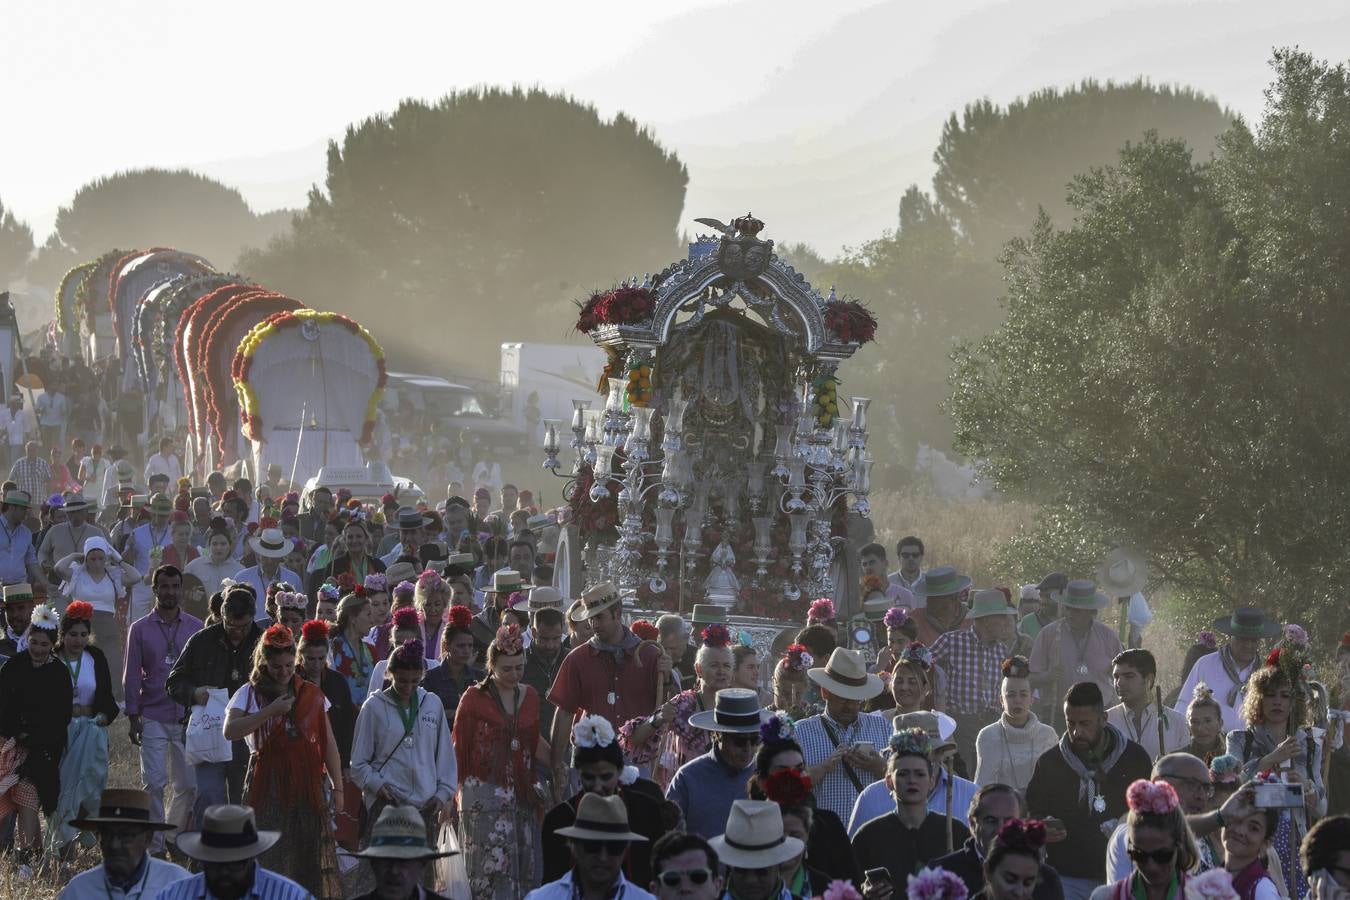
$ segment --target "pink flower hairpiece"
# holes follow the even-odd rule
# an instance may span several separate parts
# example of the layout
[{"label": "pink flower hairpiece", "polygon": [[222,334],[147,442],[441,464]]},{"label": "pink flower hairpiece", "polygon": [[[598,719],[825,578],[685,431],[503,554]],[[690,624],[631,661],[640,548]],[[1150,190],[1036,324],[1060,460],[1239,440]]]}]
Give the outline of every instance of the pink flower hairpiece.
[{"label": "pink flower hairpiece", "polygon": [[528,603],[529,594],[521,591],[516,591],[509,594],[507,604],[509,608],[513,609],[517,607]]},{"label": "pink flower hairpiece", "polygon": [[1179,799],[1174,788],[1168,782],[1155,782],[1144,779],[1137,779],[1127,789],[1126,798],[1129,809],[1137,813],[1149,813],[1157,815],[1166,815],[1176,810],[1179,805]]},{"label": "pink flower hairpiece", "polygon": [[278,609],[298,609],[303,610],[307,608],[308,602],[306,595],[300,592],[282,591],[278,591],[274,597]]},{"label": "pink flower hairpiece", "polygon": [[1213,631],[1207,630],[1202,630],[1197,634],[1196,643],[1205,647],[1211,650],[1216,650],[1218,646],[1217,636]]},{"label": "pink flower hairpiece", "polygon": [[1212,758],[1210,765],[1210,776],[1213,783],[1222,785],[1235,784],[1240,780],[1242,762],[1235,756],[1228,754],[1224,754]]},{"label": "pink flower hairpiece", "polygon": [[907,610],[902,607],[892,607],[886,611],[883,617],[883,623],[887,629],[896,628],[901,628],[908,622],[912,620],[908,614]]},{"label": "pink flower hairpiece", "polygon": [[1290,623],[1284,626],[1283,637],[1287,643],[1305,646],[1308,644],[1308,636],[1306,630],[1297,624]]},{"label": "pink flower hairpiece", "polygon": [[1184,886],[1184,897],[1188,900],[1237,900],[1239,895],[1234,887],[1231,875],[1224,867],[1220,866],[1186,878]]},{"label": "pink flower hairpiece", "polygon": [[425,665],[425,646],[422,640],[414,638],[405,642],[394,649],[390,656],[388,670],[393,671],[402,668],[417,668]]},{"label": "pink flower hairpiece", "polygon": [[418,585],[423,591],[434,590],[438,588],[444,583],[441,575],[434,570],[429,568],[423,570],[418,576]]},{"label": "pink flower hairpiece", "polygon": [[807,619],[808,624],[821,623],[833,621],[836,617],[836,611],[833,601],[828,598],[821,598],[812,602],[808,608]]},{"label": "pink flower hairpiece", "polygon": [[321,585],[318,592],[321,598],[336,601],[340,599],[341,593],[339,587],[335,584],[326,583]]},{"label": "pink flower hairpiece", "polygon": [[423,621],[422,615],[416,608],[406,607],[394,611],[392,618],[392,624],[393,630],[415,630],[419,628]]},{"label": "pink flower hairpiece", "polygon": [[386,575],[382,573],[371,573],[364,578],[363,582],[363,586],[368,592],[375,593],[384,593],[388,591],[388,581]]},{"label": "pink flower hairpiece", "polygon": [[908,900],[967,900],[968,890],[963,880],[954,873],[939,867],[935,868],[925,868],[917,874],[908,876],[906,891]]},{"label": "pink flower hairpiece", "polygon": [[822,895],[822,900],[863,900],[862,896],[850,881],[836,879],[831,881]]},{"label": "pink flower hairpiece", "polygon": [[504,655],[511,656],[519,655],[523,650],[523,638],[518,624],[513,624],[499,627],[493,640],[499,652]]}]

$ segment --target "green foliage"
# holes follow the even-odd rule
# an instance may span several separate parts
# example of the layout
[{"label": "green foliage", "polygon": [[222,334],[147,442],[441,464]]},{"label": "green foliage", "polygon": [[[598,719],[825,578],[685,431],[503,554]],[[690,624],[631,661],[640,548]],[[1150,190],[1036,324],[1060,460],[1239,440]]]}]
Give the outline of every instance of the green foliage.
[{"label": "green foliage", "polygon": [[223,271],[231,268],[244,246],[261,242],[275,232],[275,225],[255,215],[237,190],[189,170],[167,170],[150,168],[122,172],[90,182],[79,189],[69,204],[59,209],[53,230],[29,270],[30,279],[55,286],[70,266],[92,259],[111,248],[167,246],[202,255]]},{"label": "green foliage", "polygon": [[1077,178],[1067,197],[1076,217],[1072,228],[1055,228],[1046,216],[1005,254],[1008,320],[992,336],[960,348],[953,373],[950,403],[959,449],[977,458],[1002,489],[1043,503],[1068,525],[1064,539],[1133,544],[1146,553],[1169,582],[1208,609],[1237,604],[1260,604],[1289,620],[1307,623],[1323,641],[1340,633],[1346,606],[1337,591],[1350,575],[1350,518],[1350,373],[1343,361],[1350,319],[1350,107],[1346,72],[1300,53],[1282,52],[1275,56],[1276,77],[1257,133],[1239,123],[1222,137],[1216,160],[1197,164],[1184,144],[1152,135],[1120,152],[1118,163]]},{"label": "green foliage", "polygon": [[[395,357],[444,368],[446,325],[453,326],[455,366],[496,367],[499,340],[557,340],[575,316],[571,301],[622,276],[656,270],[681,253],[676,232],[688,176],[682,164],[626,115],[603,122],[592,107],[540,91],[483,90],[452,94],[433,104],[407,100],[391,115],[371,118],[349,128],[341,145],[329,145],[326,191],[314,191],[291,233],[246,256],[242,267],[256,278],[309,303],[350,314],[368,326]],[[385,324],[392,310],[408,327],[397,330]]]},{"label": "green foliage", "polygon": [[17,271],[26,261],[34,246],[31,228],[26,224],[16,219],[11,211],[6,210],[2,201],[0,201],[0,279],[4,279]]}]

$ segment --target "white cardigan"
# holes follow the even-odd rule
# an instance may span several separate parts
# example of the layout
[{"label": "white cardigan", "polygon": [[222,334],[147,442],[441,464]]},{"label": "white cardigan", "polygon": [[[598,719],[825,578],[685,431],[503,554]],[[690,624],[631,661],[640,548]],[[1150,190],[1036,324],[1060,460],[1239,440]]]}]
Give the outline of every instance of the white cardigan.
[{"label": "white cardigan", "polygon": [[1035,714],[1031,713],[1026,724],[1020,728],[1011,725],[1003,718],[981,729],[976,739],[977,761],[975,781],[980,786],[997,783],[1009,785],[1023,793],[1031,779],[1037,759],[1045,752],[1056,745],[1059,739],[1053,728],[1040,722]]}]

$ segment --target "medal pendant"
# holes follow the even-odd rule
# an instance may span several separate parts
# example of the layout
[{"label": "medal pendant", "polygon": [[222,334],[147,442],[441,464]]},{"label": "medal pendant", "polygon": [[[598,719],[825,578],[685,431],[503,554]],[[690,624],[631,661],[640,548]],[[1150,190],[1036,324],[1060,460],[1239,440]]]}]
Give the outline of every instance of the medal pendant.
[{"label": "medal pendant", "polygon": [[1084,664],[1080,664],[1078,667],[1077,672],[1080,676],[1087,676],[1089,673],[1088,667]]},{"label": "medal pendant", "polygon": [[231,680],[235,681],[239,680],[240,675],[238,669],[233,669],[231,672]]},{"label": "medal pendant", "polygon": [[608,704],[612,706],[616,704],[617,698],[615,692],[612,691],[608,693],[606,700]]},{"label": "medal pendant", "polygon": [[411,749],[414,745],[414,741],[412,735],[408,735],[403,738],[403,745],[406,747]]},{"label": "medal pendant", "polygon": [[175,659],[172,654],[166,653],[164,660],[164,664],[171,667],[174,663]]},{"label": "medal pendant", "polygon": [[510,742],[510,747],[512,751],[516,751],[520,750],[520,741],[516,738],[512,738]]},{"label": "medal pendant", "polygon": [[1097,794],[1092,801],[1093,810],[1098,813],[1103,813],[1106,809],[1106,802],[1104,798],[1101,794]]}]

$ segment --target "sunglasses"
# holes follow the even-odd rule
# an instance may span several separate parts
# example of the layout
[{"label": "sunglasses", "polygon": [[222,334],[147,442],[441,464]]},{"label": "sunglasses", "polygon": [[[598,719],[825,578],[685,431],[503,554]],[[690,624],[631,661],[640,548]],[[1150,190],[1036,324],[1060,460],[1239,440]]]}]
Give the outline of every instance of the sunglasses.
[{"label": "sunglasses", "polygon": [[686,877],[692,885],[704,885],[712,876],[711,870],[704,868],[686,870],[667,870],[659,874],[658,878],[664,886],[673,888],[678,886]]},{"label": "sunglasses", "polygon": [[760,745],[761,741],[760,735],[755,734],[727,734],[723,739],[731,745],[743,748]]},{"label": "sunglasses", "polygon": [[1176,855],[1176,846],[1152,851],[1143,851],[1132,848],[1128,849],[1128,856],[1135,864],[1141,864],[1151,861],[1157,864],[1166,864],[1172,862]]},{"label": "sunglasses", "polygon": [[578,842],[583,852],[590,855],[598,855],[602,852],[610,856],[621,856],[627,851],[628,843],[621,841],[582,840]]}]

